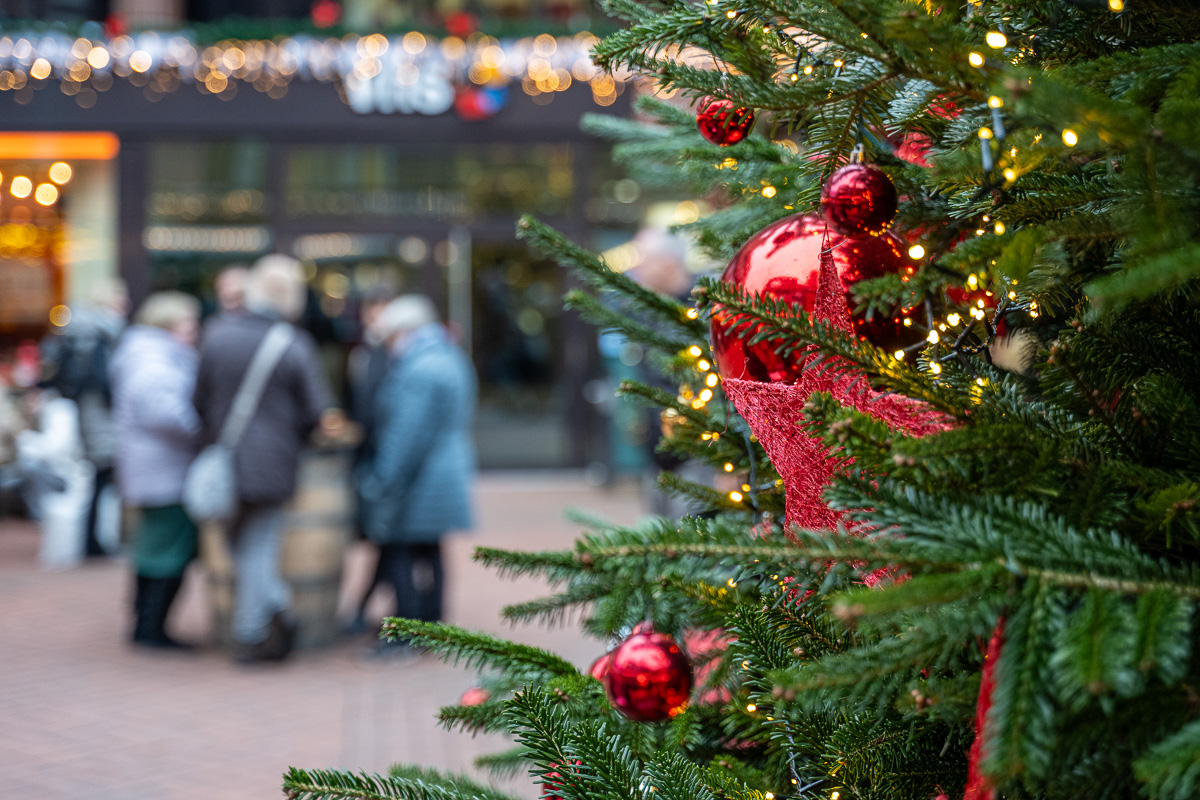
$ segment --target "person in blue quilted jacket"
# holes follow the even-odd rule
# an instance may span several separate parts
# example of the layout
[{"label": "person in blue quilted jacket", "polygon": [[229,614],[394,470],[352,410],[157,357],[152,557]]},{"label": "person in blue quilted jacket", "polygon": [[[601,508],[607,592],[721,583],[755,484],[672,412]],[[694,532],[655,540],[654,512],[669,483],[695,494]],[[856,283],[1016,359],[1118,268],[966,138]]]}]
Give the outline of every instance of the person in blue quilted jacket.
[{"label": "person in blue quilted jacket", "polygon": [[432,302],[422,295],[404,295],[391,302],[383,311],[378,325],[387,343],[391,360],[373,408],[377,445],[371,460],[362,465],[359,484],[367,536],[381,547],[381,572],[395,590],[398,616],[429,621],[441,620],[444,578],[439,542],[447,532],[469,530],[473,525],[472,494],[476,465],[472,426],[476,402],[476,378],[471,363],[440,322]]}]

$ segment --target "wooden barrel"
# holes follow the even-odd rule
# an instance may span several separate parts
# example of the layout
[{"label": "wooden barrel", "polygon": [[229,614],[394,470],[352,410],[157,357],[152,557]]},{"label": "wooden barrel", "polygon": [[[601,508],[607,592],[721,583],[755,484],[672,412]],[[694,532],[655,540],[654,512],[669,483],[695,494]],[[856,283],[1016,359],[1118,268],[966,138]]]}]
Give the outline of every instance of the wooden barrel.
[{"label": "wooden barrel", "polygon": [[[344,554],[351,535],[351,503],[348,479],[348,455],[340,452],[308,453],[301,465],[296,496],[286,511],[285,528],[281,544],[281,571],[292,592],[291,618],[298,624],[296,643],[298,649],[317,647],[333,642],[338,634],[337,610]],[[232,646],[231,622],[234,604],[236,580],[231,554],[224,532],[219,525],[207,525],[201,530],[201,551],[207,574],[213,643],[221,648]]]}]

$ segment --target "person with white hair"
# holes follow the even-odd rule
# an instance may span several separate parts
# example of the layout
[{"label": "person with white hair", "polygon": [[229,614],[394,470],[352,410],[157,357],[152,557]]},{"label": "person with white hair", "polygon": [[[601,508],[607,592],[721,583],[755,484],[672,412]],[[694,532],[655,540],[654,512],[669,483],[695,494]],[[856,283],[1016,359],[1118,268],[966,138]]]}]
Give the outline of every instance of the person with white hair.
[{"label": "person with white hair", "polygon": [[237,441],[232,445],[238,508],[224,530],[232,551],[237,584],[232,623],[236,660],[243,662],[283,660],[291,650],[296,627],[287,614],[291,602],[290,591],[281,574],[279,560],[285,505],[295,493],[300,457],[311,434],[319,428],[330,434],[341,428],[343,419],[334,405],[312,336],[293,325],[304,309],[306,286],[301,263],[286,255],[274,254],[261,257],[247,273],[243,310],[223,313],[209,321],[201,342],[199,371],[193,401],[202,421],[202,445],[216,443],[253,360],[272,330],[272,341],[286,343],[270,371]]},{"label": "person with white hair", "polygon": [[154,648],[186,647],[166,633],[165,624],[171,606],[181,586],[186,568],[197,553],[197,530],[181,504],[185,474],[197,450],[200,419],[192,403],[198,360],[195,345],[199,330],[200,303],[194,296],[169,290],[147,297],[134,317],[134,324],[125,331],[109,363],[113,410],[117,434],[116,479],[123,501],[138,511],[138,526],[133,538],[132,558],[136,574],[134,644]]},{"label": "person with white hair", "polygon": [[214,293],[218,309],[223,312],[233,312],[244,308],[245,286],[248,273],[248,267],[242,264],[230,264],[220,271],[214,280]]},{"label": "person with white hair", "polygon": [[[473,525],[472,490],[475,471],[475,454],[471,431],[476,401],[476,377],[468,358],[450,339],[430,299],[417,294],[399,297],[382,310],[377,324],[393,358],[373,407],[377,446],[371,462],[364,464],[359,483],[367,537],[380,546],[381,572],[396,591],[396,615],[426,621],[441,620],[444,579],[439,540],[448,532],[469,530]],[[406,642],[382,650],[394,653],[408,652]]]}]

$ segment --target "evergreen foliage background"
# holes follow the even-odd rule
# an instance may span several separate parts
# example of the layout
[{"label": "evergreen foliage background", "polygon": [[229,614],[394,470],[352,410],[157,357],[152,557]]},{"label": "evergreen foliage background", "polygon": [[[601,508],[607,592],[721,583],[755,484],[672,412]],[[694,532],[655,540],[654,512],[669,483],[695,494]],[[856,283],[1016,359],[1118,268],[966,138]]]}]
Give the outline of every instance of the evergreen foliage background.
[{"label": "evergreen foliage background", "polygon": [[[526,770],[562,800],[959,797],[963,793],[985,646],[1003,618],[1003,646],[980,764],[1002,798],[1191,798],[1200,794],[1200,678],[1194,619],[1200,592],[1200,292],[1200,6],[1181,0],[914,2],[899,0],[725,0],[712,2],[608,0],[607,9],[629,25],[603,41],[593,56],[609,69],[624,65],[690,97],[718,95],[758,110],[757,134],[721,150],[700,139],[690,113],[650,99],[639,103],[640,122],[592,118],[588,128],[619,143],[615,153],[645,181],[724,201],[693,230],[718,260],[774,219],[815,209],[821,183],[858,143],[891,176],[904,200],[893,229],[927,250],[912,279],[882,278],[857,286],[851,305],[864,313],[924,303],[930,328],[954,330],[901,360],[790,307],[703,280],[695,310],[650,292],[531,218],[521,221],[519,236],[583,276],[587,287],[566,298],[584,317],[657,351],[682,393],[629,384],[623,390],[678,414],[665,450],[731,470],[752,487],[741,500],[665,475],[666,485],[705,504],[705,514],[630,528],[592,526],[569,552],[479,552],[478,558],[504,572],[544,574],[557,594],[504,612],[512,620],[558,621],[579,608],[587,632],[611,640],[647,617],[662,631],[722,630],[729,638],[684,714],[662,725],[627,722],[610,708],[597,681],[553,654],[441,625],[389,619],[383,631],[483,669],[492,699],[480,706],[443,709],[447,727],[508,734],[515,749],[482,765],[501,774]],[[780,476],[719,390],[707,405],[694,400],[706,376],[708,315],[718,306],[735,315],[744,334],[788,351],[813,345],[827,355],[816,368],[858,371],[875,387],[923,401],[954,421],[949,431],[916,439],[821,394],[811,397],[804,414],[829,445],[854,459],[825,493],[853,531],[783,531]],[[501,798],[496,791],[466,779],[404,767],[385,777],[293,769],[283,783],[291,797]],[[992,364],[996,310],[979,322],[955,302],[985,289],[1001,304],[1008,335],[1027,337],[1032,353],[1014,372]],[[928,147],[928,168],[897,158],[897,146],[918,133]],[[868,589],[862,578],[884,567],[890,577]],[[1004,32],[1005,48],[985,44],[988,32]],[[988,98],[1000,98],[1001,134]]]}]

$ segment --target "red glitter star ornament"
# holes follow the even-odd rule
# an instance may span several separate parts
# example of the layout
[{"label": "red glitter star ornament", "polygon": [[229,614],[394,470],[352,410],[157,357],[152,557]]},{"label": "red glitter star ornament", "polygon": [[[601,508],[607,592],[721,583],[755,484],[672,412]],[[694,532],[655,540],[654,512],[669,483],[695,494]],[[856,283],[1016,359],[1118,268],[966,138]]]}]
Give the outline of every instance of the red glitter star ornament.
[{"label": "red glitter star ornament", "polygon": [[[814,391],[828,391],[842,403],[880,419],[911,435],[923,435],[947,428],[946,420],[917,401],[894,395],[885,395],[871,390],[864,376],[851,373],[833,374],[823,370],[804,370],[802,358],[795,369],[787,369],[789,382],[768,382],[731,377],[723,370],[725,392],[756,435],[784,482],[786,497],[786,522],[791,525],[815,529],[833,529],[839,519],[820,496],[836,472],[846,464],[846,459],[830,452],[820,437],[806,427],[802,408]],[[824,247],[819,256],[819,269],[803,305],[817,318],[850,332],[855,331],[846,296],[831,247]],[[714,312],[715,321],[721,312]]]}]

